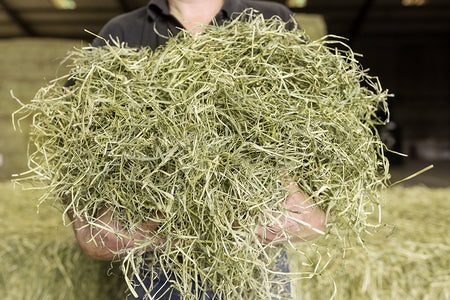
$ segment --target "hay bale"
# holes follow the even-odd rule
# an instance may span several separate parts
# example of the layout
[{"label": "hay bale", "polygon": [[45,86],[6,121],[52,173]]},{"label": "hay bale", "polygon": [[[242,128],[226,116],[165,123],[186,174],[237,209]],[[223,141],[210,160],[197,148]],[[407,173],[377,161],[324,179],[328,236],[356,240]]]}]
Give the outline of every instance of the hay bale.
[{"label": "hay bale", "polygon": [[72,229],[65,227],[62,223],[61,213],[45,205],[41,207],[38,215],[36,206],[39,195],[34,191],[22,191],[13,188],[11,183],[0,183],[0,264],[2,268],[0,275],[0,299],[11,299],[37,300],[46,299],[69,299],[73,300],[84,299],[92,300],[99,299],[123,299],[126,291],[123,277],[117,268],[108,273],[111,265],[103,262],[94,261],[82,253],[73,237]]},{"label": "hay bale", "polygon": [[[297,281],[295,289],[300,299],[328,299],[334,295],[335,300],[357,299],[450,299],[450,244],[448,216],[450,212],[450,188],[433,189],[419,186],[406,188],[399,186],[385,191],[384,196],[386,203],[383,212],[383,222],[387,224],[371,237],[366,239],[365,247],[355,247],[346,250],[344,258],[343,252],[329,245],[330,253],[335,257],[325,270],[310,280]],[[291,265],[294,270],[301,268],[304,259],[300,256],[291,255]],[[325,252],[323,257],[327,257]]]},{"label": "hay bale", "polygon": [[15,95],[19,98],[28,100],[32,98],[36,91],[50,80],[68,72],[60,66],[62,58],[66,56],[67,52],[75,46],[82,46],[82,42],[64,39],[26,38],[17,38],[15,39],[0,39],[0,65],[2,69],[0,77],[0,153],[3,157],[3,164],[0,164],[0,181],[10,180],[12,174],[27,170],[27,166],[25,157],[27,152],[27,144],[28,140],[26,136],[13,131],[11,120],[11,115],[19,106],[15,101],[11,101],[10,91],[14,90]]},{"label": "hay bale", "polygon": [[[272,222],[266,215],[275,212],[282,216],[287,214],[284,204],[287,194],[284,174],[289,174],[317,205],[327,212],[329,234],[345,240],[350,236],[358,239],[367,228],[368,215],[378,212],[380,191],[389,177],[382,144],[374,129],[375,125],[384,123],[375,116],[378,109],[385,109],[387,92],[382,90],[377,78],[366,75],[350,48],[340,52],[341,41],[324,39],[310,42],[301,30],[286,31],[286,25],[278,18],[267,20],[253,16],[251,11],[223,26],[207,26],[204,32],[194,38],[185,31],[154,52],[147,48],[131,49],[119,44],[98,48],[87,48],[72,53],[72,68],[69,75],[40,90],[30,104],[23,106],[15,115],[18,119],[33,115],[31,139],[37,150],[29,156],[30,178],[47,183],[48,190],[43,199],[59,202],[62,198],[69,198],[68,206],[95,226],[98,211],[105,206],[111,208],[115,219],[121,221],[131,232],[144,223],[157,220],[160,224],[156,232],[168,238],[162,246],[154,234],[127,251],[123,271],[135,269],[147,246],[154,248],[153,259],[161,262],[165,271],[170,270],[183,279],[173,284],[188,297],[197,298],[190,289],[191,281],[207,286],[223,297],[268,299],[272,296],[270,288],[276,277],[272,264],[278,251],[256,239],[255,225]],[[70,77],[76,83],[67,89],[61,86]],[[316,273],[313,267],[303,273]]]}]

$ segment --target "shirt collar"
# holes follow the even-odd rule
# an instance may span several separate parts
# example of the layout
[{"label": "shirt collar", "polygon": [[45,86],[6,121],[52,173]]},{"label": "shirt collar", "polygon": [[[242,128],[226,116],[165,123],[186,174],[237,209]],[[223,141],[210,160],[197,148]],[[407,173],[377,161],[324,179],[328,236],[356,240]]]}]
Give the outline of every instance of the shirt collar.
[{"label": "shirt collar", "polygon": [[158,14],[170,15],[169,7],[168,4],[167,0],[151,0],[147,6],[147,12],[150,18],[154,20],[155,20]]},{"label": "shirt collar", "polygon": [[[150,18],[155,19],[158,14],[170,15],[169,7],[167,0],[151,0],[147,6],[147,12]],[[224,18],[230,18],[233,12],[238,12],[242,10],[242,5],[241,0],[225,0],[222,8],[220,13],[223,13]]]}]

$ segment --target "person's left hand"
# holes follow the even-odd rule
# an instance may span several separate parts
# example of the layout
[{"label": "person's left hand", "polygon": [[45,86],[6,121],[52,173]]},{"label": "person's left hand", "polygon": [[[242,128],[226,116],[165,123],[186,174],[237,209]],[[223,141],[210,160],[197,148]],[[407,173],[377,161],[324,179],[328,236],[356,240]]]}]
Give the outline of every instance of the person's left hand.
[{"label": "person's left hand", "polygon": [[260,225],[256,225],[256,232],[260,241],[266,244],[280,244],[284,243],[288,240],[295,242],[303,241],[311,239],[324,232],[325,228],[325,214],[308,196],[304,194],[296,183],[291,181],[287,186],[288,196],[285,202],[285,214],[275,213],[265,215],[272,223],[266,226]]}]

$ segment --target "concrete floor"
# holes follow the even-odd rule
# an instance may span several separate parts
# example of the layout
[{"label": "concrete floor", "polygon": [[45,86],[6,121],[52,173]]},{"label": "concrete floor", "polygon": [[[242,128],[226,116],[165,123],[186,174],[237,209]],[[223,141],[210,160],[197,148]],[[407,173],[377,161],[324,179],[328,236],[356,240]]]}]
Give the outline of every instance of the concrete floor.
[{"label": "concrete floor", "polygon": [[433,168],[413,178],[401,183],[403,186],[423,185],[429,187],[435,188],[450,187],[450,160],[431,161],[419,160],[414,160],[406,158],[401,164],[396,164],[391,166],[391,172],[392,178],[391,182],[395,182],[411,175],[433,164]]}]

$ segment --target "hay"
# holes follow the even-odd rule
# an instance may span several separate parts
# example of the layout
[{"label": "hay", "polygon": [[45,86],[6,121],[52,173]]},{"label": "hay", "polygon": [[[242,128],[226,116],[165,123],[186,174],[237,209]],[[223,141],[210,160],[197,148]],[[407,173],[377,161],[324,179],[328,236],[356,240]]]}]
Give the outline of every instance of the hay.
[{"label": "hay", "polygon": [[39,214],[36,213],[36,202],[40,194],[35,191],[21,191],[14,189],[10,183],[0,183],[0,264],[2,268],[0,275],[0,299],[9,299],[39,300],[46,299],[68,299],[72,300],[85,299],[89,300],[100,299],[123,299],[126,291],[123,278],[118,269],[108,271],[111,266],[109,263],[94,261],[82,253],[73,237],[72,229],[63,226],[61,216],[55,209],[44,205],[40,209]]},{"label": "hay", "polygon": [[[450,188],[432,189],[420,186],[405,188],[400,186],[386,190],[383,196],[387,200],[383,210],[383,221],[387,223],[384,228],[366,240],[365,248],[355,247],[347,250],[344,258],[338,249],[333,250],[332,243],[328,247],[335,258],[323,273],[309,280],[304,280],[296,282],[296,292],[302,300],[329,299],[334,295],[335,300],[356,299],[450,299],[450,244],[448,216],[450,212]],[[301,268],[303,257],[293,255],[290,260],[293,270]]]},{"label": "hay", "polygon": [[[276,276],[272,264],[277,251],[257,241],[254,225],[269,223],[268,212],[287,213],[282,204],[287,196],[283,174],[289,174],[327,215],[328,233],[347,243],[350,237],[358,239],[370,226],[368,216],[379,212],[379,193],[388,178],[388,164],[383,155],[383,145],[373,127],[384,122],[376,117],[377,110],[385,109],[387,92],[382,90],[377,78],[366,75],[349,47],[344,52],[336,49],[345,45],[336,39],[307,42],[307,37],[299,30],[287,31],[279,18],[267,20],[245,14],[222,27],[208,26],[203,33],[193,39],[186,31],[170,40],[166,46],[153,51],[146,49],[132,49],[120,44],[74,51],[70,59],[73,66],[69,75],[40,90],[32,101],[14,114],[17,120],[32,115],[31,141],[37,149],[29,155],[29,170],[21,179],[33,179],[48,185],[44,198],[58,204],[62,198],[71,198],[65,209],[72,209],[94,225],[97,213],[104,206],[111,207],[115,220],[120,220],[131,232],[144,223],[157,220],[160,224],[156,233],[168,238],[164,244],[159,243],[157,234],[150,236],[135,247],[127,250],[123,269],[130,276],[135,275],[141,256],[147,246],[154,248],[153,259],[182,279],[173,284],[188,297],[197,298],[188,282],[198,282],[201,287],[210,288],[226,299],[250,298],[269,299]],[[75,80],[73,87],[61,88],[68,77]],[[314,265],[301,271],[302,275],[315,273]]]}]

